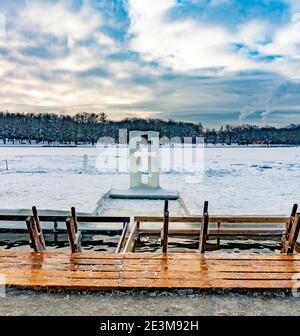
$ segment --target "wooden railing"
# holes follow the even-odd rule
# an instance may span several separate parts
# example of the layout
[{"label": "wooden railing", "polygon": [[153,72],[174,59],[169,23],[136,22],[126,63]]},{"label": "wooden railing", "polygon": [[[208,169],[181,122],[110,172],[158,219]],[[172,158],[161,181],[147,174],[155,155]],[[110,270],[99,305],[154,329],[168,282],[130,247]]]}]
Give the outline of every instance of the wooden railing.
[{"label": "wooden railing", "polygon": [[[199,237],[199,249],[200,253],[204,253],[206,249],[206,242],[208,238],[213,237],[217,238],[218,245],[220,245],[220,237],[226,238],[235,237],[259,237],[263,239],[265,237],[276,237],[281,238],[282,246],[282,253],[293,253],[294,249],[298,250],[296,242],[300,231],[300,215],[296,213],[297,209],[297,205],[295,203],[290,217],[268,216],[208,216],[208,202],[205,202],[202,216],[169,216],[169,212],[166,210],[168,206],[166,202],[163,216],[134,216],[134,226],[135,232],[133,236],[136,240],[139,235],[161,235],[162,252],[166,254],[168,246],[168,236],[173,235],[191,235]],[[186,223],[199,225],[199,228],[170,228],[170,223]],[[162,223],[163,229],[151,228],[141,228],[141,223]],[[126,246],[125,252],[134,252],[134,244],[130,243],[131,235]],[[250,227],[255,225],[257,227]]]},{"label": "wooden railing", "polygon": [[[209,223],[219,223],[217,222],[224,223],[287,223],[289,217],[267,216],[209,216]],[[202,216],[170,216],[168,221],[175,223],[202,223]],[[149,222],[153,223],[158,222],[163,222],[163,216],[135,216],[133,221],[142,222]]]},{"label": "wooden railing", "polygon": [[[52,215],[48,216],[39,216],[38,212],[36,207],[32,207],[32,215],[0,215],[0,222],[6,222],[8,228],[0,230],[6,232],[24,232],[28,231],[30,239],[29,243],[35,252],[42,252],[46,250],[46,246],[44,237],[44,233],[67,233],[70,246],[72,253],[81,252],[81,245],[82,233],[99,233],[116,231],[116,233],[121,231],[121,235],[119,243],[116,250],[116,253],[120,253],[124,245],[125,240],[129,227],[130,217],[119,217],[85,216],[77,216],[75,208],[71,208],[70,216],[64,216],[60,215],[56,216]],[[112,229],[106,230],[100,229],[102,230],[97,229],[79,230],[79,223],[122,223],[122,228],[116,230]],[[26,222],[27,229],[21,229],[9,228],[10,224],[16,222]],[[53,222],[55,227],[51,230],[45,230],[41,227],[43,222]],[[58,229],[57,224],[61,222],[66,223],[66,229]]]},{"label": "wooden railing", "polygon": [[[30,246],[36,251],[46,251],[46,246],[43,233],[49,231],[42,229],[42,222],[53,222],[57,224],[53,227],[55,232],[66,232],[68,235],[69,243],[72,253],[81,252],[81,239],[84,232],[94,233],[103,232],[103,229],[99,229],[79,230],[79,223],[123,223],[122,228],[117,230],[109,229],[108,231],[120,232],[120,238],[116,249],[116,253],[122,253],[135,252],[135,248],[140,235],[161,235],[162,253],[168,253],[168,237],[171,235],[181,236],[192,235],[199,237],[199,249],[200,253],[205,253],[207,240],[211,237],[216,237],[220,246],[220,239],[237,236],[250,237],[277,237],[281,238],[282,246],[281,253],[292,253],[297,247],[296,241],[299,234],[300,226],[300,215],[297,211],[297,205],[294,206],[290,217],[268,216],[209,216],[208,211],[208,202],[205,203],[202,216],[170,216],[168,206],[168,202],[166,200],[163,215],[161,216],[135,216],[131,230],[130,229],[130,217],[77,216],[75,208],[71,209],[70,216],[39,216],[37,210],[34,206],[32,216],[20,215],[0,215],[0,222],[26,222],[28,231],[30,238]],[[171,223],[193,224],[197,224],[198,227],[172,228]],[[162,223],[162,228],[142,228],[142,223]],[[66,222],[66,229],[63,230],[56,227],[59,222]]]}]

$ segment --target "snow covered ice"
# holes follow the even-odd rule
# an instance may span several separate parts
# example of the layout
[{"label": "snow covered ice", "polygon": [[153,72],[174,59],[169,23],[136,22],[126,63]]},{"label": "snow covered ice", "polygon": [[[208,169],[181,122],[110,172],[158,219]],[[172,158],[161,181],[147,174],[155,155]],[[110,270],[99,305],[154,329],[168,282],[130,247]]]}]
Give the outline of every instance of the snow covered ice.
[{"label": "snow covered ice", "polygon": [[[262,148],[258,147],[222,148],[204,148],[204,177],[197,183],[188,183],[188,178],[192,173],[176,172],[161,172],[160,183],[163,188],[179,191],[192,214],[201,214],[204,200],[209,200],[209,209],[211,214],[234,215],[289,215],[293,203],[299,202],[300,170],[300,147],[278,147]],[[0,147],[0,191],[1,209],[30,209],[34,204],[40,209],[69,210],[71,206],[75,206],[79,212],[91,213],[96,209],[98,199],[112,187],[125,188],[129,187],[129,173],[121,173],[107,168],[100,172],[96,167],[96,163],[99,158],[99,149],[86,147],[80,148],[5,147]],[[132,211],[136,213],[162,213],[162,201],[155,201],[151,203],[151,207],[143,207],[136,201],[121,202],[109,200],[106,206],[110,206],[117,209],[132,207]],[[5,160],[8,160],[9,170],[6,170]]]}]

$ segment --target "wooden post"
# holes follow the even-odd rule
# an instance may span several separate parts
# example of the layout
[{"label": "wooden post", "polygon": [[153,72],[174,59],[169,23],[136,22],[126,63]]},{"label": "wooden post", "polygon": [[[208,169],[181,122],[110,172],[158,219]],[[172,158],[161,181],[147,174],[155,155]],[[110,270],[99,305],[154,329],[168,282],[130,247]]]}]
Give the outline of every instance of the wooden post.
[{"label": "wooden post", "polygon": [[293,253],[295,248],[296,242],[299,234],[300,228],[300,213],[296,213],[293,220],[292,226],[290,232],[288,236],[288,240],[289,248],[287,252],[288,253]]},{"label": "wooden post", "polygon": [[208,208],[208,201],[205,201],[204,204],[203,214],[200,235],[199,249],[200,253],[205,253],[207,236],[208,236],[208,225],[209,221]]},{"label": "wooden post", "polygon": [[133,252],[135,247],[136,240],[138,239],[138,233],[139,235],[138,228],[138,222],[135,222],[132,228],[131,229],[130,233],[124,248],[122,251],[123,254],[130,252]]},{"label": "wooden post", "polygon": [[167,253],[168,247],[168,240],[169,222],[169,213],[168,206],[168,202],[166,199],[164,207],[164,214],[163,227],[161,244],[162,246],[162,251],[163,253]]},{"label": "wooden post", "polygon": [[71,217],[67,218],[66,223],[67,228],[68,238],[72,253],[81,252],[81,241],[82,235],[78,228],[78,223],[76,214],[76,210],[73,206],[71,209]]},{"label": "wooden post", "polygon": [[34,205],[33,209],[32,207],[33,215],[28,217],[27,216],[26,223],[30,238],[30,242],[29,243],[32,248],[33,248],[35,252],[41,252],[46,251],[46,246],[39,218],[37,209]]},{"label": "wooden post", "polygon": [[295,216],[297,212],[298,206],[298,204],[294,204],[291,212],[290,219],[288,223],[287,232],[290,232],[292,225],[292,220]]},{"label": "wooden post", "polygon": [[9,170],[8,165],[8,160],[7,159],[5,160],[6,164],[6,170]]},{"label": "wooden post", "polygon": [[[220,238],[219,233],[217,237],[217,243],[219,249],[220,247]],[[221,223],[219,222],[217,223],[218,233],[220,231]]]},{"label": "wooden post", "polygon": [[295,248],[296,242],[299,234],[300,226],[300,216],[298,212],[297,214],[298,205],[294,203],[291,213],[291,215],[287,224],[286,228],[286,232],[284,236],[282,238],[282,245],[281,252],[284,253],[293,253]]},{"label": "wooden post", "polygon": [[123,227],[122,233],[116,250],[116,253],[121,253],[122,250],[125,244],[125,241],[126,235],[128,231],[129,226],[129,222],[124,222]]}]

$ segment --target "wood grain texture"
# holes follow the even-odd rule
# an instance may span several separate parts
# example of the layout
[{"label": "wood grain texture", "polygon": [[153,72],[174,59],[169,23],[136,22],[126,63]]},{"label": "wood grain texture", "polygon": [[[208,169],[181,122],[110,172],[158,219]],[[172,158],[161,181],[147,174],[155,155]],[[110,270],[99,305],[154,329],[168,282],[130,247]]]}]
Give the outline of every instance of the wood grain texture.
[{"label": "wood grain texture", "polygon": [[9,286],[25,288],[49,288],[71,290],[111,290],[137,288],[165,288],[190,288],[205,289],[209,288],[246,289],[286,289],[295,286],[295,275],[300,273],[300,255],[282,255],[278,254],[262,255],[225,254],[175,253],[131,254],[67,253],[45,252],[6,252],[0,251],[0,271],[2,284]]},{"label": "wood grain texture", "polygon": [[41,257],[46,258],[50,257],[65,258],[82,259],[80,258],[93,259],[163,259],[182,259],[200,260],[198,259],[207,260],[227,260],[242,259],[253,260],[257,259],[262,260],[300,260],[300,254],[284,255],[279,253],[265,254],[228,253],[221,252],[215,253],[209,253],[204,255],[197,252],[185,252],[181,253],[177,252],[169,252],[168,254],[158,253],[127,253],[123,254],[105,253],[85,252],[81,253],[61,252],[47,251],[47,252],[13,251],[0,251],[0,257],[10,257],[15,258],[16,256],[23,257],[27,256],[34,257]]}]

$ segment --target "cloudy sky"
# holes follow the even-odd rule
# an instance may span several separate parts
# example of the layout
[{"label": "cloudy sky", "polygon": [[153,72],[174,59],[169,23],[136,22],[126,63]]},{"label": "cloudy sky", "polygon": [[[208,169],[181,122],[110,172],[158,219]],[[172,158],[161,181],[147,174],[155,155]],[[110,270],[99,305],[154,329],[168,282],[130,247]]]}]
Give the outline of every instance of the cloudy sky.
[{"label": "cloudy sky", "polygon": [[53,112],[57,113],[96,112],[106,112],[112,120],[127,117],[148,117],[171,118],[178,120],[202,121],[205,126],[217,126],[228,123],[247,123],[280,125],[300,122],[300,0],[69,0],[64,1],[44,0],[0,0],[0,74],[1,78],[0,109],[16,112]]}]

